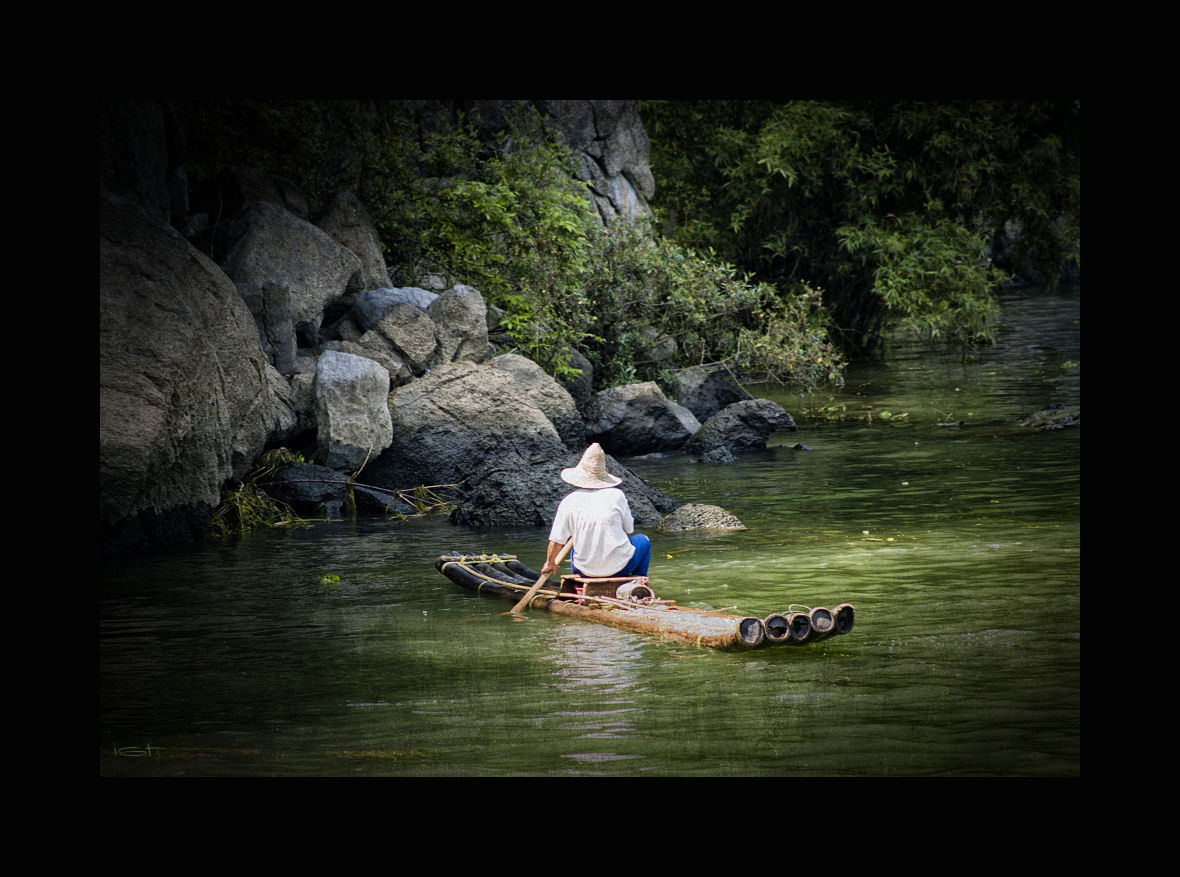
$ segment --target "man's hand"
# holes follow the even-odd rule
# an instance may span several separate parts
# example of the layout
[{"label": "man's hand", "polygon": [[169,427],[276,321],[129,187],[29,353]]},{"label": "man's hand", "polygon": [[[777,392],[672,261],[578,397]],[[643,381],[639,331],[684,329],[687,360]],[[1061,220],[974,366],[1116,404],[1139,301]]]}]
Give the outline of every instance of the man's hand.
[{"label": "man's hand", "polygon": [[550,541],[547,546],[547,553],[545,561],[540,571],[541,574],[547,576],[557,572],[557,556],[562,553],[565,547],[563,544]]}]

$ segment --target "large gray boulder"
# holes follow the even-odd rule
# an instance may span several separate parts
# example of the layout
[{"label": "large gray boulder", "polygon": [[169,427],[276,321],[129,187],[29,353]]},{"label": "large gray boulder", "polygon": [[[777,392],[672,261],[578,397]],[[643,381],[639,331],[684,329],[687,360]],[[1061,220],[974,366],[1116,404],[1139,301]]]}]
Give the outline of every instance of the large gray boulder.
[{"label": "large gray boulder", "polygon": [[[524,387],[505,369],[460,360],[440,366],[395,391],[392,404],[393,436],[389,449],[365,469],[361,482],[388,490],[407,490],[419,485],[430,486],[453,497],[458,504],[452,519],[466,526],[549,526],[561,498],[572,489],[560,480],[560,470],[575,464],[585,449],[569,450],[544,412],[533,403]],[[613,461],[608,461],[612,471],[624,478],[624,486],[638,521],[654,523],[677,504]]]},{"label": "large gray boulder", "polygon": [[303,347],[315,347],[326,308],[349,293],[359,292],[363,268],[359,257],[316,226],[296,216],[282,206],[269,202],[256,202],[249,207],[239,222],[236,240],[222,264],[225,273],[237,283],[278,284],[289,290],[295,331]]},{"label": "large gray boulder", "polygon": [[[407,303],[395,303],[356,343],[359,348],[373,351],[393,362],[399,360],[412,375],[422,375],[437,361],[439,346],[439,329],[425,311]],[[390,368],[391,375],[402,376],[402,368]]]},{"label": "large gray boulder", "polygon": [[664,386],[671,398],[688,408],[702,424],[723,408],[736,402],[749,400],[753,398],[745,391],[735,386],[712,371],[700,366],[693,366],[673,372]]},{"label": "large gray boulder", "polygon": [[371,330],[398,304],[410,305],[425,311],[434,300],[438,298],[438,293],[415,287],[385,287],[365,290],[357,295],[353,308],[353,316],[356,324],[363,331]]},{"label": "large gray boulder", "polygon": [[237,284],[238,291],[253,316],[259,332],[260,342],[269,362],[282,374],[290,374],[295,370],[298,345],[295,329],[295,317],[291,292],[285,284],[270,281],[261,283],[247,282]]},{"label": "large gray boulder", "polygon": [[99,439],[100,524],[104,554],[119,554],[161,544],[190,541],[204,534],[225,482],[245,476],[273,431],[283,427],[274,396],[275,376],[262,350],[255,322],[231,280],[160,217],[124,198],[100,193],[99,354],[100,425]]},{"label": "large gray boulder", "polygon": [[435,324],[438,347],[434,355],[435,364],[443,364],[456,361],[484,362],[488,357],[489,352],[487,322],[487,309],[481,293],[473,287],[460,284],[448,289],[431,302],[425,311]]},{"label": "large gray boulder", "polygon": [[687,452],[700,455],[707,460],[712,453],[714,460],[718,451],[725,450],[733,454],[759,449],[764,449],[771,434],[778,429],[793,431],[797,429],[792,417],[775,402],[765,399],[754,399],[731,404],[706,421],[684,447]]},{"label": "large gray boulder", "polygon": [[315,380],[315,403],[317,429],[316,462],[333,469],[355,471],[389,447],[392,437],[392,423],[388,406],[390,379],[388,371],[372,359],[336,351],[325,351],[319,358]]},{"label": "large gray boulder", "polygon": [[337,192],[333,198],[325,214],[317,225],[336,241],[357,255],[361,263],[361,285],[365,290],[392,286],[384,258],[379,234],[367,210],[355,194],[348,192]]},{"label": "large gray boulder", "polygon": [[489,364],[506,372],[518,382],[529,400],[546,415],[557,431],[568,450],[584,451],[586,444],[585,425],[570,393],[540,366],[526,357],[510,353],[500,355],[490,360]]},{"label": "large gray boulder", "polygon": [[388,450],[366,469],[364,481],[383,488],[404,489],[416,486],[464,483],[482,471],[501,466],[528,468],[536,461],[563,458],[567,451],[551,421],[531,402],[517,380],[503,370],[464,361],[444,364],[396,390],[391,398],[392,438]]},{"label": "large gray boulder", "polygon": [[679,449],[702,425],[686,407],[670,401],[655,382],[644,382],[605,389],[595,394],[583,411],[586,420],[588,441],[600,443],[606,452],[619,456],[636,456],[653,452]]}]

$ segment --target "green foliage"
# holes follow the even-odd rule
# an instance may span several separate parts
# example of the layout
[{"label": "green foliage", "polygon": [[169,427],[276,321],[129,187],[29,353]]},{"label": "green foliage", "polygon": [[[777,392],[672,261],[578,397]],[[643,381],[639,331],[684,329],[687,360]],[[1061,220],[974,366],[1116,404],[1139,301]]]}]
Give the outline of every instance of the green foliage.
[{"label": "green foliage", "polygon": [[[600,226],[583,184],[576,179],[571,155],[545,132],[534,109],[522,107],[509,120],[509,128],[497,135],[491,154],[481,162],[473,178],[449,179],[439,186],[425,244],[428,259],[447,273],[477,287],[491,303],[506,311],[502,325],[521,352],[559,374],[568,369],[568,348],[577,346],[593,334],[580,289],[589,263],[592,239]],[[460,130],[451,136],[472,137]]]},{"label": "green foliage", "polygon": [[[685,365],[718,362],[803,385],[838,378],[843,363],[828,341],[823,324],[826,314],[816,286],[783,292],[738,271],[718,235],[718,252],[709,248],[710,236],[692,248],[642,223],[615,222],[604,228],[579,176],[575,157],[549,134],[536,111],[522,102],[497,134],[490,136],[458,115],[421,124],[413,104],[396,101],[195,102],[193,112],[203,123],[199,150],[211,175],[216,165],[257,164],[297,182],[316,212],[339,189],[354,191],[367,208],[381,236],[390,275],[410,285],[426,271],[477,287],[500,316],[499,327],[519,350],[560,378],[577,375],[569,363],[570,350],[579,349],[594,363],[597,386],[658,377],[667,370]],[[735,182],[758,189],[762,184],[743,165],[747,136],[734,129],[716,159]],[[687,227],[708,231],[709,211],[700,210],[701,221],[690,218]],[[727,193],[704,190],[696,195],[703,204]]]},{"label": "green foliage", "polygon": [[737,370],[805,386],[840,378],[844,362],[828,342],[818,291],[781,300],[770,285],[753,283],[713,255],[703,256],[654,233],[645,221],[632,224],[616,222],[599,233],[586,284],[586,301],[600,339],[611,339],[588,346],[596,363],[595,380],[601,386],[658,378],[663,370],[680,366],[720,363]]},{"label": "green foliage", "polygon": [[641,103],[641,112],[652,141],[652,168],[657,180],[658,209],[669,235],[689,246],[710,246],[723,258],[788,292],[802,283],[825,290],[833,318],[847,347],[859,351],[873,347],[888,319],[898,318],[928,333],[971,343],[988,338],[987,322],[994,312],[993,292],[1003,276],[989,264],[990,249],[1007,223],[1020,231],[1003,267],[1038,274],[1050,285],[1069,264],[1080,264],[1080,104],[1072,101],[971,101],[949,102],[859,100],[855,101],[658,101]]},{"label": "green foliage", "polygon": [[796,385],[802,388],[815,388],[826,384],[842,386],[846,359],[829,339],[827,329],[829,320],[821,291],[802,286],[799,291],[780,300],[769,302],[757,329],[741,329],[733,358],[737,369],[763,378]]},{"label": "green foliage", "polygon": [[847,252],[860,257],[873,271],[873,290],[904,328],[937,338],[947,335],[968,346],[995,340],[988,323],[998,315],[998,304],[992,296],[980,293],[1001,285],[1007,275],[987,263],[987,243],[979,232],[941,218],[932,224],[913,215],[902,218],[890,216],[880,225],[872,219],[836,228],[836,237]]}]

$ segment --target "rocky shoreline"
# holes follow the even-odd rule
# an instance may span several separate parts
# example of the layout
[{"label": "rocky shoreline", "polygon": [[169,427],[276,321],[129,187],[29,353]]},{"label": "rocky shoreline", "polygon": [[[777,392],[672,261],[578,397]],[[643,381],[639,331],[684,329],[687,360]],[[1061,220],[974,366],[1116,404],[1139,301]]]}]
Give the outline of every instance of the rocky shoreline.
[{"label": "rocky shoreline", "polygon": [[[454,503],[453,522],[470,527],[545,527],[567,489],[557,473],[576,462],[589,441],[600,441],[611,455],[611,471],[620,474],[640,527],[735,528],[742,524],[725,510],[694,507],[692,516],[670,518],[680,504],[647,484],[614,458],[687,448],[705,459],[763,446],[774,429],[795,429],[791,416],[769,400],[754,400],[700,368],[679,373],[679,389],[694,409],[672,400],[654,383],[633,384],[590,394],[583,404],[538,365],[515,353],[500,354],[488,339],[488,310],[478,290],[461,284],[436,293],[422,288],[386,288],[348,292],[348,275],[333,268],[347,261],[321,241],[325,262],[300,266],[313,277],[337,276],[337,294],[319,294],[320,314],[287,294],[291,281],[236,280],[135,203],[106,194],[102,197],[102,416],[100,465],[104,543],[117,549],[178,540],[186,529],[196,539],[217,504],[223,484],[244,478],[265,450],[286,446],[310,461],[289,466],[258,482],[270,495],[302,514],[341,514],[350,495],[357,514],[397,515],[413,511],[401,498],[421,485],[434,489]],[[260,221],[292,225],[292,218],[276,205],[255,213]],[[250,252],[235,250],[249,264],[282,262],[280,255]],[[324,334],[324,309],[352,303]],[[316,350],[299,341],[311,326],[322,338]],[[256,247],[277,247],[276,236],[255,232]]]},{"label": "rocky shoreline", "polygon": [[477,289],[424,275],[417,286],[394,286],[386,270],[376,230],[358,198],[342,191],[314,224],[290,185],[256,168],[239,172],[240,190],[255,192],[221,228],[216,261],[195,245],[184,223],[130,186],[100,186],[100,540],[104,557],[203,538],[224,491],[251,475],[265,452],[286,447],[307,460],[272,473],[259,484],[275,498],[306,514],[401,514],[409,511],[402,498],[423,485],[441,492],[453,506],[452,522],[471,527],[545,527],[566,490],[557,473],[576,462],[590,440],[606,448],[641,527],[740,528],[728,511],[699,506],[672,518],[680,503],[649,486],[614,458],[689,448],[703,459],[718,462],[765,443],[773,429],[795,429],[790,416],[772,401],[754,399],[700,368],[680,371],[670,397],[654,382],[590,392],[589,374],[564,387],[531,360],[496,347],[496,318]]}]

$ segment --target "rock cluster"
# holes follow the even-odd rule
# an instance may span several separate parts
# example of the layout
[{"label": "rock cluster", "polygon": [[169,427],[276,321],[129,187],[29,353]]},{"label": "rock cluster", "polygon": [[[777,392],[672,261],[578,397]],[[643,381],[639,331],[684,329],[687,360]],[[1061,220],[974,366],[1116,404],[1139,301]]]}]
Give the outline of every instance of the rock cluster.
[{"label": "rock cluster", "polygon": [[[672,519],[678,503],[646,484],[617,459],[659,451],[739,452],[762,445],[773,428],[795,428],[788,415],[772,402],[754,399],[707,374],[688,369],[675,380],[676,403],[654,382],[590,392],[589,370],[578,383],[563,387],[530,359],[499,351],[489,338],[487,306],[479,290],[467,285],[398,287],[391,284],[375,229],[363,206],[351,193],[339,192],[317,224],[307,215],[306,202],[288,182],[254,169],[238,173],[242,210],[227,221],[213,260],[186,239],[184,230],[201,226],[152,185],[168,162],[162,158],[116,173],[105,165],[100,185],[100,528],[105,555],[196,538],[205,531],[224,487],[244,478],[266,450],[285,446],[312,460],[268,476],[263,489],[300,511],[407,512],[400,498],[421,485],[444,492],[455,502],[454,522],[471,526],[546,527],[567,488],[559,471],[576,463],[588,441],[601,442],[642,526],[733,526],[729,513],[696,514],[691,507]],[[604,115],[613,127],[603,142],[588,138],[576,106],[563,119],[588,145],[586,172],[600,186],[599,207],[622,215],[645,207],[644,142],[624,111]],[[141,124],[141,151],[166,148],[165,124],[151,101],[108,108],[103,117],[110,150],[130,136],[119,122]]]}]

